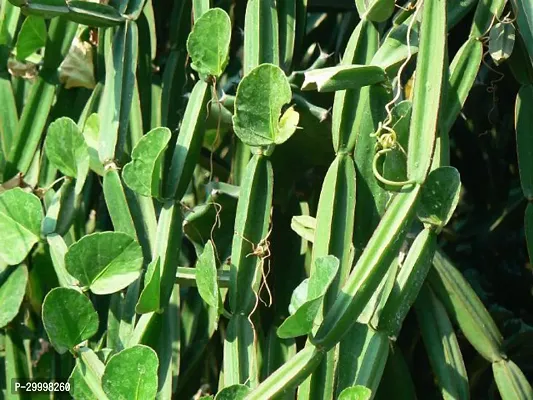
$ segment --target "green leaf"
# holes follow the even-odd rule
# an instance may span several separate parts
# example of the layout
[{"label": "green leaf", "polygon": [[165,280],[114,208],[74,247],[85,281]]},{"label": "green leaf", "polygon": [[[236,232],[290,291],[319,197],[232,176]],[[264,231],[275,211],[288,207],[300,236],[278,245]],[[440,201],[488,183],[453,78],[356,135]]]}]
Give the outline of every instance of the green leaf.
[{"label": "green leaf", "polygon": [[306,278],[294,289],[289,306],[289,311],[290,315],[294,315],[299,308],[305,303],[308,297],[307,295],[308,291],[309,283],[309,278]]},{"label": "green leaf", "polygon": [[208,76],[220,77],[228,63],[229,59],[229,49],[231,34],[231,20],[225,11],[219,8],[213,8],[203,14],[195,23],[187,41],[187,50],[192,60],[191,67],[199,73],[201,77]]},{"label": "green leaf", "polygon": [[[306,280],[296,288],[291,299],[290,311],[292,315],[288,317],[278,329],[277,333],[280,338],[287,338],[294,337],[306,334],[312,330],[314,320],[319,311],[324,297],[328,288],[333,281],[339,268],[339,260],[335,257],[330,255],[316,259],[314,272],[308,280]],[[305,301],[303,301],[303,292],[306,286],[307,290]]]},{"label": "green leaf", "polygon": [[14,319],[18,312],[23,300],[26,291],[26,287],[28,279],[28,271],[26,265],[21,265],[16,267],[6,268],[0,275],[0,328],[4,327]]},{"label": "green leaf", "polygon": [[45,142],[45,148],[47,157],[51,163],[65,175],[77,179],[76,186],[76,193],[80,193],[89,169],[89,156],[88,147],[82,134],[79,128],[74,121],[67,117],[63,117],[56,120],[49,126]]},{"label": "green leaf", "polygon": [[6,191],[0,195],[0,232],[2,232],[2,244],[0,247],[0,259],[10,265],[14,265],[18,264],[24,260],[33,246],[39,241],[41,225],[43,217],[43,211],[39,199],[34,195],[26,192],[19,188]]},{"label": "green leaf", "polygon": [[305,72],[305,79],[302,85],[301,91],[310,90],[316,90],[319,92],[327,92],[350,89],[355,89],[366,86],[383,82],[387,79],[385,72],[381,67],[370,65],[338,65],[338,66],[313,70]]},{"label": "green leaf", "polygon": [[217,274],[215,252],[212,241],[208,241],[203,252],[198,259],[196,266],[196,280],[199,293],[203,300],[210,306],[218,310],[221,304],[221,299],[217,282]]},{"label": "green leaf", "polygon": [[497,65],[499,65],[510,57],[513,50],[515,39],[515,29],[512,23],[497,23],[491,28],[489,36],[489,52],[491,57]]},{"label": "green leaf", "polygon": [[110,399],[139,400],[154,399],[156,395],[158,386],[158,380],[157,371],[159,363],[157,355],[151,348],[143,345],[137,345],[124,350],[112,356],[107,363],[102,379],[102,386],[105,392]]},{"label": "green leaf", "polygon": [[304,335],[309,333],[313,328],[313,322],[319,312],[323,299],[323,295],[322,297],[306,301],[299,307],[293,315],[289,316],[277,330],[278,337],[285,339]]},{"label": "green leaf", "polygon": [[284,113],[280,119],[279,124],[279,129],[278,134],[276,138],[276,144],[281,144],[288,140],[296,130],[299,120],[299,114],[291,105]]},{"label": "green leaf", "polygon": [[103,176],[105,173],[104,167],[99,158],[98,149],[99,138],[100,130],[100,116],[96,113],[92,113],[87,119],[84,126],[83,130],[83,134],[86,144],[87,144],[91,170],[98,174],[98,175]]},{"label": "green leaf", "polygon": [[312,243],[314,240],[316,225],[316,218],[306,215],[302,215],[300,216],[296,216],[292,217],[291,224],[291,229],[304,239]]},{"label": "green leaf", "polygon": [[[364,14],[360,12],[362,14],[361,19],[366,19],[370,21],[377,22],[382,22],[386,20],[393,14],[394,10],[395,4],[394,0],[376,0],[372,1],[364,1],[367,3],[371,3],[365,9]],[[363,0],[357,0],[356,4],[360,3]]]},{"label": "green leaf", "polygon": [[144,280],[144,288],[141,293],[135,309],[136,313],[141,314],[158,311],[160,308],[160,283],[161,279],[160,274],[160,258],[158,257],[148,265]]},{"label": "green leaf", "polygon": [[16,58],[19,60],[24,60],[41,48],[45,46],[47,35],[46,26],[44,18],[33,16],[27,16],[18,35],[17,42],[15,46],[16,54]]},{"label": "green leaf", "polygon": [[280,117],[283,106],[291,101],[291,90],[288,80],[280,68],[272,64],[261,64],[244,77],[239,84],[235,101],[235,114],[233,118],[234,129],[237,136],[246,144],[253,146],[266,146],[274,144],[280,144],[287,140],[294,132],[297,123],[296,112],[290,108],[287,111],[290,115]]},{"label": "green leaf", "polygon": [[368,388],[363,386],[357,385],[358,386],[349,387],[343,390],[339,395],[338,400],[370,400],[372,397],[372,391]]},{"label": "green leaf", "polygon": [[250,389],[248,386],[240,384],[236,384],[224,388],[220,391],[219,391],[215,397],[215,400],[244,400],[246,396],[250,391]]},{"label": "green leaf", "polygon": [[96,294],[107,294],[116,292],[125,288],[138,278],[141,272],[143,257],[140,245],[129,235],[119,232],[102,232],[85,236],[77,242],[71,245],[65,257],[67,271],[78,280],[82,286]]},{"label": "green leaf", "polygon": [[160,185],[161,181],[160,172],[163,154],[171,137],[170,129],[163,127],[153,129],[141,138],[133,150],[131,157],[132,161],[125,165],[122,174],[125,184],[131,189],[141,195],[159,198],[161,195],[161,190]]},{"label": "green leaf", "polygon": [[54,288],[46,296],[43,303],[42,312],[43,323],[46,331],[51,343],[61,355],[82,342],[90,338],[97,332],[99,322],[98,315],[94,309],[90,300],[84,295],[75,289],[65,288]]},{"label": "green leaf", "polygon": [[452,167],[440,167],[430,173],[425,183],[422,188],[419,206],[417,211],[418,217],[424,224],[435,226],[439,229],[445,226],[450,219],[458,203],[461,187],[460,176],[458,171]]}]

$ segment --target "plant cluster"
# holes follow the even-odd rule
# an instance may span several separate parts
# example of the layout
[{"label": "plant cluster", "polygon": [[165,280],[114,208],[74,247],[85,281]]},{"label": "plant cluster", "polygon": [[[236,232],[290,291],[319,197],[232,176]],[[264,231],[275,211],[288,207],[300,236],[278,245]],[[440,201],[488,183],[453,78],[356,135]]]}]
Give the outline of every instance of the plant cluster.
[{"label": "plant cluster", "polygon": [[[533,320],[488,311],[486,293],[454,265],[446,250],[460,226],[468,200],[459,170],[451,166],[461,147],[450,133],[461,119],[473,124],[463,113],[481,81],[488,109],[472,113],[489,121],[493,133],[505,125],[499,113],[497,89],[510,80],[516,89],[516,107],[509,121],[514,121],[519,174],[525,207],[525,235],[533,256],[533,55],[533,3],[528,0],[356,0],[353,12],[316,8],[306,0],[250,0],[246,1],[171,0],[1,0],[0,5],[0,362],[4,375],[0,383],[5,398],[32,398],[27,392],[13,390],[13,381],[63,381],[74,399],[331,399],[500,398],[504,400],[533,399],[532,365],[527,355]],[[509,329],[509,321],[521,323],[519,329]],[[490,233],[505,215],[490,224]]]}]

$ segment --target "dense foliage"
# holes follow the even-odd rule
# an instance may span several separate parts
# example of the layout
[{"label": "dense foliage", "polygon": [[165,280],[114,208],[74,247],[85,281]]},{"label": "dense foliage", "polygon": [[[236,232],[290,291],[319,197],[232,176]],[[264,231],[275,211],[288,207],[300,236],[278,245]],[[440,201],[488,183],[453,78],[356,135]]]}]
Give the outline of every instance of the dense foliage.
[{"label": "dense foliage", "polygon": [[[296,0],[108,0],[0,0],[0,388],[4,398],[147,399],[434,399],[533,399],[533,346],[533,271],[527,252],[533,256],[533,93],[533,3],[529,0],[362,0],[335,2]],[[19,385],[41,382],[39,395]]]}]

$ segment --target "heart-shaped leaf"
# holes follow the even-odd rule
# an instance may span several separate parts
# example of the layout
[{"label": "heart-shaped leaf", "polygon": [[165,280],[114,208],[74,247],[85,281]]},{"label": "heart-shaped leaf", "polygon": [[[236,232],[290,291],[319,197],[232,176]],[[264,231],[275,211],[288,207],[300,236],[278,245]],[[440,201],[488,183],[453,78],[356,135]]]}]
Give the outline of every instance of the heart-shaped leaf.
[{"label": "heart-shaped leaf", "polygon": [[45,142],[45,148],[47,157],[51,163],[65,175],[77,179],[76,186],[76,193],[80,193],[89,170],[89,156],[88,147],[82,134],[79,128],[74,121],[67,117],[63,117],[56,120],[49,126]]},{"label": "heart-shaped leaf", "polygon": [[153,129],[141,138],[135,147],[132,153],[132,161],[125,165],[122,174],[125,184],[131,189],[141,195],[159,198],[161,194],[160,187],[160,174],[162,157],[169,141],[171,137],[170,129],[163,127]]},{"label": "heart-shaped leaf", "polygon": [[[289,338],[307,334],[312,330],[314,320],[320,309],[325,293],[335,277],[339,267],[339,260],[335,257],[330,255],[318,258],[314,261],[316,267],[308,280],[306,280],[299,285],[293,293],[289,310],[292,315],[287,318],[277,330],[277,335],[281,338]],[[303,299],[305,288],[307,289],[305,301]]]},{"label": "heart-shaped leaf", "polygon": [[240,384],[236,384],[224,388],[218,392],[216,396],[215,395],[215,400],[244,400],[247,395],[251,391],[249,387],[245,385]]},{"label": "heart-shaped leaf", "polygon": [[15,47],[16,51],[16,58],[19,60],[24,60],[41,48],[45,46],[47,35],[46,26],[44,18],[30,15],[25,18],[19,33]]},{"label": "heart-shaped leaf", "polygon": [[368,388],[364,386],[358,385],[356,386],[348,387],[341,392],[337,400],[370,400],[372,397],[372,391]]},{"label": "heart-shaped leaf", "polygon": [[272,64],[262,64],[252,70],[243,78],[239,84],[235,101],[235,114],[233,118],[234,131],[243,142],[251,146],[266,146],[274,144],[280,144],[287,140],[294,132],[298,119],[298,113],[291,108],[287,110],[287,115],[280,116],[283,106],[291,101],[291,88],[285,75],[280,68]]},{"label": "heart-shaped leaf", "polygon": [[19,266],[6,268],[0,275],[0,328],[4,327],[14,319],[18,312],[23,300],[26,291],[26,287],[28,279],[28,271],[26,265],[21,265]]},{"label": "heart-shaped leaf", "polygon": [[159,363],[157,355],[150,347],[142,345],[136,345],[121,351],[110,358],[106,366],[102,379],[102,386],[109,399],[139,400],[154,399],[156,395],[158,386],[158,377],[157,373]]},{"label": "heart-shaped leaf", "polygon": [[[368,1],[356,0],[357,7],[361,17],[367,20],[375,22],[382,22],[388,19],[394,11],[395,7],[395,3],[394,0],[380,0]],[[361,3],[365,4],[364,8],[361,8]]]},{"label": "heart-shaped leaf", "polygon": [[512,23],[497,23],[491,28],[489,38],[489,52],[491,57],[496,64],[499,65],[510,57],[514,47],[515,37],[515,29]]},{"label": "heart-shaped leaf", "polygon": [[160,274],[160,258],[158,257],[148,265],[144,280],[144,288],[140,296],[135,309],[137,313],[141,314],[158,311],[160,308],[160,283],[161,279]]},{"label": "heart-shaped leaf", "polygon": [[223,72],[228,63],[229,57],[229,48],[231,36],[231,21],[227,13],[223,10],[219,8],[213,8],[204,13],[195,23],[187,41],[187,50],[192,60],[191,67],[199,73],[203,77],[210,76],[219,77]]},{"label": "heart-shaped leaf", "polygon": [[288,140],[296,130],[299,120],[299,112],[295,111],[293,107],[289,107],[284,113],[280,119],[279,124],[279,129],[278,134],[276,138],[276,144],[281,144]]},{"label": "heart-shaped leaf", "polygon": [[54,288],[46,296],[43,303],[42,311],[43,323],[51,343],[61,355],[82,342],[90,338],[97,332],[99,323],[98,316],[90,300],[84,295],[75,289],[65,288]]},{"label": "heart-shaped leaf", "polygon": [[306,278],[295,288],[291,297],[291,300],[288,308],[290,315],[294,315],[299,308],[307,301],[308,295],[309,279],[311,278]]},{"label": "heart-shaped leaf", "polygon": [[196,280],[199,293],[203,300],[210,306],[218,310],[221,304],[221,297],[218,289],[217,276],[216,261],[214,247],[212,241],[208,241],[196,264]]},{"label": "heart-shaped leaf", "polygon": [[14,265],[18,264],[24,260],[33,246],[39,241],[43,212],[40,200],[35,195],[25,192],[20,188],[16,188],[11,190],[6,191],[0,195],[0,231],[2,235],[2,245],[0,245],[0,258],[9,265]]},{"label": "heart-shaped leaf", "polygon": [[89,289],[96,294],[107,294],[116,292],[125,288],[138,278],[141,272],[143,257],[140,245],[130,236],[121,232],[102,232],[88,235],[71,245],[65,257],[67,271],[78,280],[82,286]]},{"label": "heart-shaped leaf", "polygon": [[429,174],[423,186],[420,198],[419,207],[417,211],[418,217],[425,225],[435,226],[439,230],[447,224],[451,217],[458,203],[461,188],[461,184],[459,172],[454,167],[440,167]]}]

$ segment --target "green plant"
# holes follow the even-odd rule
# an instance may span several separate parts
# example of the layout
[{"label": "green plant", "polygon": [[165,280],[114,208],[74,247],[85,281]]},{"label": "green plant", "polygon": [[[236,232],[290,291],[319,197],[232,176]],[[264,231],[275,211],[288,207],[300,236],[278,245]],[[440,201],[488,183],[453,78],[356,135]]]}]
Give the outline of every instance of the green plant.
[{"label": "green plant", "polygon": [[[469,190],[452,162],[463,149],[450,135],[462,118],[470,128],[477,118],[488,118],[495,136],[499,81],[519,85],[514,113],[519,175],[525,199],[533,198],[530,126],[533,100],[533,9],[527,0],[493,0],[355,1],[355,10],[340,12],[315,7],[308,0],[191,1],[111,0],[107,2],[50,0],[0,1],[0,364],[5,372],[0,382],[5,398],[27,398],[28,393],[12,391],[12,379],[65,382],[72,398],[96,399],[149,398],[284,399],[491,398],[532,399],[530,348],[533,313],[490,308],[482,290],[453,264],[446,250],[465,226]],[[482,93],[487,109],[464,116],[469,97],[476,95],[477,80],[485,83],[493,96]],[[529,253],[533,254],[533,207],[526,205],[524,227]],[[515,206],[501,216],[486,218],[488,236]]]}]

